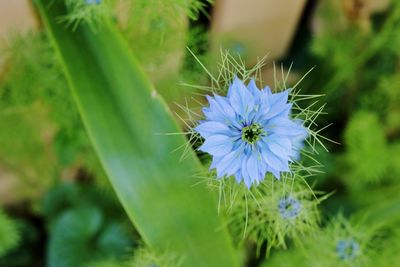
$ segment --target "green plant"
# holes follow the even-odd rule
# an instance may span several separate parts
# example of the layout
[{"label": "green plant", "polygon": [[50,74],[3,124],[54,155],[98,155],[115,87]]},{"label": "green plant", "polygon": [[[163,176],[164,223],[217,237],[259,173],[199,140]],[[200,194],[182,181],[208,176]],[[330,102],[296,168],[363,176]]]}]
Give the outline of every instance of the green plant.
[{"label": "green plant", "polygon": [[[176,131],[177,127],[167,110],[165,105],[145,77],[119,34],[108,19],[97,32],[93,32],[87,25],[82,24],[74,31],[57,23],[56,19],[67,12],[63,2],[55,2],[48,6],[46,1],[35,1],[61,59],[75,99],[90,137],[123,206],[145,241],[157,251],[170,249],[183,255],[184,266],[233,266],[237,265],[226,230],[214,231],[221,223],[213,207],[214,201],[204,188],[191,186],[194,174],[202,169],[193,153],[184,161],[179,162],[179,155],[171,152],[186,141],[180,136],[170,137],[161,134]],[[190,198],[190,206],[186,203]]]},{"label": "green plant", "polygon": [[16,247],[20,239],[20,237],[17,226],[16,222],[15,222],[8,217],[1,209],[0,211],[0,257],[4,256],[7,252]]}]

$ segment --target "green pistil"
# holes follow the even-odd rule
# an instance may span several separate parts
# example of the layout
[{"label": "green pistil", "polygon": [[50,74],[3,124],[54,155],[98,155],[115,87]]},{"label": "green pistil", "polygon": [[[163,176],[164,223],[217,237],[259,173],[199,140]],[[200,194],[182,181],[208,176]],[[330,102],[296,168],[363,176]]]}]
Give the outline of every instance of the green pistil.
[{"label": "green pistil", "polygon": [[251,144],[253,144],[257,141],[258,141],[261,136],[261,135],[265,133],[262,127],[258,124],[252,124],[248,126],[247,126],[242,129],[242,140],[243,140]]}]

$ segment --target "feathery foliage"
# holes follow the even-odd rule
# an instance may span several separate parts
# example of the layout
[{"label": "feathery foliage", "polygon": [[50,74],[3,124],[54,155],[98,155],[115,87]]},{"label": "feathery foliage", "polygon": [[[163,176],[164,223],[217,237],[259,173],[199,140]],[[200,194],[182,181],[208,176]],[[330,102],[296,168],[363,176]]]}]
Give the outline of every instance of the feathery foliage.
[{"label": "feathery foliage", "polygon": [[17,226],[16,222],[12,221],[0,208],[0,257],[4,256],[4,255],[12,249],[16,247],[20,239],[20,237]]},{"label": "feathery foliage", "polygon": [[142,247],[135,250],[134,256],[129,266],[132,267],[138,267],[147,266],[151,267],[155,266],[166,267],[180,267],[182,264],[182,258],[181,260],[179,256],[166,252],[162,253],[156,253],[148,248],[144,247]]},{"label": "feathery foliage", "polygon": [[344,175],[343,177],[346,183],[351,183],[351,187],[355,187],[360,186],[364,183],[373,182],[382,178],[386,173],[388,167],[389,155],[385,136],[382,125],[379,123],[378,118],[375,113],[364,111],[359,111],[351,117],[351,119],[345,130],[345,142],[347,150],[345,161],[349,166],[348,175]]}]

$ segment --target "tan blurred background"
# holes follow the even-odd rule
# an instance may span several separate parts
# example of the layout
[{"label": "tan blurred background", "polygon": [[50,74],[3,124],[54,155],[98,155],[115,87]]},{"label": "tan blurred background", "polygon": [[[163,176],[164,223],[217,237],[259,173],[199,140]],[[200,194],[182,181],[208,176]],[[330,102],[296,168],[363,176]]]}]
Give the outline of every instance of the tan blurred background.
[{"label": "tan blurred background", "polygon": [[33,28],[37,26],[37,21],[32,8],[30,1],[26,0],[0,0],[0,36],[5,37],[9,33],[15,31],[19,32],[23,32]]},{"label": "tan blurred background", "polygon": [[[252,0],[248,1],[238,0],[217,0],[215,4],[212,23],[212,32],[216,43],[221,42],[228,47],[238,45],[244,50],[252,56],[270,53],[270,58],[279,58],[285,53],[291,41],[306,0]],[[37,20],[29,0],[0,0],[0,36],[4,37],[11,32],[23,32],[33,28],[37,27]],[[290,9],[286,8],[290,5]]]}]

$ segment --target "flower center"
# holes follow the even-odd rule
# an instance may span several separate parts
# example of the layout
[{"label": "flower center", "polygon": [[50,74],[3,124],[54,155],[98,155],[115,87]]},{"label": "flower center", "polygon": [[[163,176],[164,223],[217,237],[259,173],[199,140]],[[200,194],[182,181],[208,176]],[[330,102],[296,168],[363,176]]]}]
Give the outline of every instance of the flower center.
[{"label": "flower center", "polygon": [[251,144],[254,144],[260,137],[264,132],[263,128],[258,124],[252,124],[248,126],[247,126],[242,129],[242,140],[243,140]]},{"label": "flower center", "polygon": [[355,240],[349,239],[351,240],[341,240],[337,243],[336,250],[340,259],[345,260],[352,259],[356,257],[358,253],[359,249],[359,245]]},{"label": "flower center", "polygon": [[284,197],[279,200],[278,207],[279,211],[283,218],[287,219],[291,218],[295,218],[299,214],[301,209],[301,205],[299,201],[295,198],[288,196],[290,197]]}]

